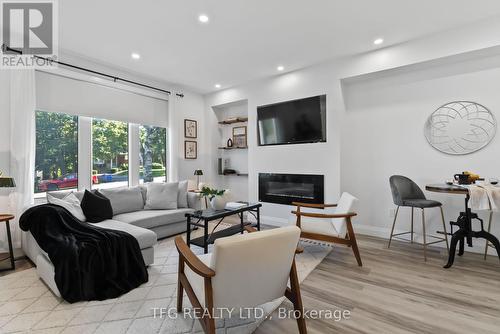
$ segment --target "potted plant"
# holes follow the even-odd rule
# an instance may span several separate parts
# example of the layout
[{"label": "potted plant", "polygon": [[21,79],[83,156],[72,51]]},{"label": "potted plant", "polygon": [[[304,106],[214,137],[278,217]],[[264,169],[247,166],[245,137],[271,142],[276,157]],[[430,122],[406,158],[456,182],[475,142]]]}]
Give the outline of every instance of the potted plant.
[{"label": "potted plant", "polygon": [[227,201],[224,197],[224,195],[226,191],[225,189],[220,190],[216,189],[205,186],[201,188],[201,193],[202,197],[208,197],[212,209],[217,210],[223,210],[225,207]]}]

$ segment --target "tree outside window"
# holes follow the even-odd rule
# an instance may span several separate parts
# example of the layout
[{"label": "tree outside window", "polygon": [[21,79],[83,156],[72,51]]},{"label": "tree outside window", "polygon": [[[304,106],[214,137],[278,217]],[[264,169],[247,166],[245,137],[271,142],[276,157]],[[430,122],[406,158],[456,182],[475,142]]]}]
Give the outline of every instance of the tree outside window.
[{"label": "tree outside window", "polygon": [[98,119],[92,119],[92,166],[93,164],[92,176],[93,180],[96,179],[92,187],[100,189],[105,188],[109,188],[123,186],[127,186],[129,177],[128,170],[128,124],[123,122]]},{"label": "tree outside window", "polygon": [[36,111],[35,119],[36,129],[35,173],[34,184],[35,193],[41,193],[63,189],[74,189],[78,187],[78,117],[66,114],[50,112]]},{"label": "tree outside window", "polygon": [[166,167],[167,163],[166,158],[166,128],[144,125],[139,126],[140,140],[140,183],[155,182],[166,182]]},{"label": "tree outside window", "polygon": [[[34,186],[36,194],[51,191],[78,188],[78,117],[61,113],[36,111],[36,141]],[[129,176],[128,141],[128,124],[123,122],[100,119],[92,119],[92,188],[108,188],[128,185]],[[166,167],[167,163],[166,148],[167,143],[166,134],[166,128],[144,125],[139,126],[140,154],[139,178],[141,183],[150,182],[165,182],[167,175]]]}]

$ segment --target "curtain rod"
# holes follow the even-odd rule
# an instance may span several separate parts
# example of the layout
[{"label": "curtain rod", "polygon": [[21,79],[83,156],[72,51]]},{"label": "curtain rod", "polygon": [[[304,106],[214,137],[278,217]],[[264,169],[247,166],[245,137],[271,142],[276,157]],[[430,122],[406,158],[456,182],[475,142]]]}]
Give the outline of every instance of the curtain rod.
[{"label": "curtain rod", "polygon": [[[64,66],[82,71],[88,72],[94,74],[112,79],[114,82],[121,81],[127,83],[154,90],[162,92],[171,95],[170,91],[137,82],[111,75],[101,72],[82,67],[63,62],[49,59],[37,55],[33,55],[33,57],[43,60],[50,63],[52,62]],[[4,44],[2,44],[2,52],[12,52],[23,55],[23,51],[11,48]],[[176,93],[175,95],[182,98],[185,95],[182,93]]]}]

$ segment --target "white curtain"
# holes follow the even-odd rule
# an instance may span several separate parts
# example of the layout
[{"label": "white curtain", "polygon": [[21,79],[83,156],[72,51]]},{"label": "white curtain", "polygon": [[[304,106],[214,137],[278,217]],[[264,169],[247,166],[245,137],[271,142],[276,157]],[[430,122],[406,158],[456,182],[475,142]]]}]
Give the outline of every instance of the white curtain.
[{"label": "white curtain", "polygon": [[16,217],[12,225],[11,230],[14,247],[21,247],[21,231],[18,224],[19,218],[25,208],[33,203],[34,185],[35,141],[35,74],[34,70],[23,69],[11,71],[10,84],[10,130],[11,134],[10,143],[10,175],[15,178],[16,186],[14,191],[10,196],[10,210]]},{"label": "white curtain", "polygon": [[179,118],[177,105],[178,105],[178,98],[174,96],[168,100],[168,125],[169,123],[168,132],[168,141],[167,139],[168,147],[168,170],[167,168],[168,173],[167,177],[169,182],[178,181],[178,175],[179,159],[181,159],[181,153],[183,154],[183,147],[181,152],[180,147],[184,145],[183,140],[178,139],[183,137],[183,131],[184,124],[180,131],[177,125],[182,122]]}]

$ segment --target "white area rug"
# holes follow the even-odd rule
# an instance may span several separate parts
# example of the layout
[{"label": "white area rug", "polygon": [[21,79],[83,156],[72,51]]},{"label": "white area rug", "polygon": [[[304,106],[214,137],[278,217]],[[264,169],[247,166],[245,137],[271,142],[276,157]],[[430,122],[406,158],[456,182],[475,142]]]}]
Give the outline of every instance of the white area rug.
[{"label": "white area rug", "polygon": [[[0,333],[26,332],[33,333],[142,333],[203,333],[199,321],[180,316],[176,319],[165,317],[153,317],[153,308],[175,308],[176,302],[178,255],[171,237],[161,241],[155,248],[155,263],[149,267],[149,282],[116,299],[101,301],[81,302],[70,304],[59,298],[55,297],[52,293],[38,277],[35,267],[0,278]],[[296,257],[298,274],[301,281],[316,267],[331,250],[330,246],[318,243],[302,242],[305,251]],[[231,334],[236,333],[252,333],[264,319],[233,319],[221,319],[216,322],[217,333]],[[278,300],[263,307],[267,315],[271,313],[282,301]],[[192,245],[192,250],[196,253],[202,253],[202,249]],[[191,306],[185,295],[184,307]]]}]

